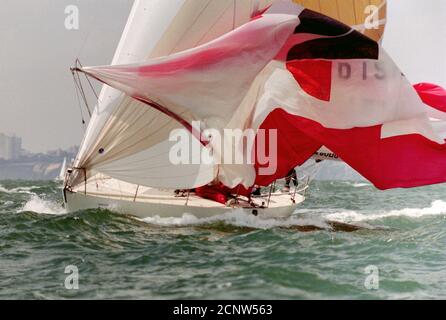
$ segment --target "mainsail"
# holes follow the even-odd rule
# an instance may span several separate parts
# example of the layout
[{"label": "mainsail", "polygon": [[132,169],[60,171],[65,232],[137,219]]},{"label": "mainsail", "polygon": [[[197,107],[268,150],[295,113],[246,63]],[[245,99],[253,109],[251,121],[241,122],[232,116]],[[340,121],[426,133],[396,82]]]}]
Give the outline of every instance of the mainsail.
[{"label": "mainsail", "polygon": [[[86,68],[80,70],[151,106],[155,105],[167,115],[172,114],[188,123],[197,119],[220,130],[231,128],[277,129],[279,133],[278,170],[269,175],[260,175],[261,165],[256,163],[256,176],[246,167],[219,166],[218,179],[230,188],[240,183],[247,187],[257,184],[265,185],[285,175],[292,166],[301,164],[324,144],[338,154],[379,188],[408,187],[445,181],[444,165],[445,114],[435,106],[424,104],[402,73],[378,43],[336,20],[296,5],[277,3],[266,10],[264,14],[215,40],[179,53],[137,64]],[[397,149],[407,155],[415,151],[417,160],[402,163],[388,163]],[[428,172],[420,169],[422,164],[435,162],[435,169]],[[362,153],[359,147],[368,142],[372,147]],[[243,75],[232,77],[237,67]],[[217,86],[211,86],[215,78]]]},{"label": "mainsail", "polygon": [[[168,141],[169,133],[180,126],[178,122],[155,109],[150,109],[141,103],[108,86],[104,86],[75,163],[76,171],[70,184],[74,185],[99,172],[128,182],[156,187],[177,188],[192,187],[205,184],[215,177],[215,166],[195,165],[187,165],[180,168],[170,166],[166,155],[172,144]],[[137,0],[134,4],[112,64],[121,64],[147,60],[154,57],[167,55],[205,43],[245,23],[261,9],[269,5],[272,1],[254,0],[250,1],[216,0]]]}]

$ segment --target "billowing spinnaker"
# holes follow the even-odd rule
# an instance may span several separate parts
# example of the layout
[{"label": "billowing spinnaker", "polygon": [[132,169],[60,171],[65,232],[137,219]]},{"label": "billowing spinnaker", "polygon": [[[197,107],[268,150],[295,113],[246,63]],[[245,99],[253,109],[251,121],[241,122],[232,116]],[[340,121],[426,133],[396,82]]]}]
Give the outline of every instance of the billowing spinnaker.
[{"label": "billowing spinnaker", "polygon": [[[130,169],[124,176],[121,171],[123,162],[132,161],[133,156],[138,157],[142,152],[149,158],[153,147],[153,158],[158,156],[155,150],[164,149],[171,144],[168,140],[169,135],[172,130],[181,126],[177,121],[154,109],[148,107],[123,93],[108,86],[104,85],[75,163],[75,167],[85,169],[75,172],[70,183],[74,185],[83,181],[85,170],[88,177],[106,167],[108,175],[120,172],[116,177],[122,180],[125,175],[125,181],[155,187],[177,188],[178,184],[173,183],[175,172],[181,177],[181,166],[170,167],[167,161],[163,170],[171,172],[172,178],[164,181],[157,176],[151,178],[149,174]],[[167,55],[205,43],[249,21],[253,15],[270,4],[272,0],[136,0],[134,4],[118,47],[111,65],[133,63],[147,60],[151,58]],[[213,166],[195,166],[198,179],[195,184],[203,185],[212,180],[216,174],[203,175],[201,171],[213,173]],[[192,176],[192,166],[187,166],[188,177]],[[141,167],[148,167],[152,164],[148,162]],[[116,161],[117,171],[112,170]],[[146,177],[144,181],[140,180],[142,176]]]},{"label": "billowing spinnaker", "polygon": [[283,46],[298,24],[297,16],[289,15],[270,14],[239,27],[236,31],[231,32],[211,42],[186,51],[138,64],[120,66],[86,67],[81,70],[103,82],[137,99],[154,102],[168,109],[177,119],[183,119],[191,125],[194,119],[201,121],[204,128],[223,130],[227,127],[258,74],[276,57]]},{"label": "billowing spinnaker", "polygon": [[[251,128],[277,129],[279,146],[276,172],[269,175],[257,175],[254,179],[250,171],[243,167],[220,166],[219,179],[230,188],[237,181],[247,187],[255,183],[264,185],[285,176],[290,168],[309,159],[323,144],[380,188],[409,187],[446,181],[445,114],[440,109],[425,105],[402,73],[377,42],[332,19],[312,11],[296,9],[298,20],[277,11],[281,7],[273,5],[265,15],[206,45],[162,59],[156,59],[143,64],[92,68],[84,68],[85,72],[138,98],[155,99],[166,109],[176,113],[180,110],[187,110],[197,120],[216,118],[215,124],[232,125],[239,123],[239,129]],[[247,33],[255,37],[260,33],[268,35],[267,28],[278,31],[280,40],[284,32],[290,32],[284,46],[282,41],[257,41],[251,50],[239,52],[240,43],[233,40],[245,37]],[[252,53],[270,52],[272,45],[278,53],[263,69],[244,65],[256,55]],[[240,96],[231,96],[231,102],[242,101],[238,107],[229,102],[226,108],[231,115],[227,119],[218,104],[226,91]],[[223,88],[208,87],[208,80],[229,77]],[[245,87],[246,77],[258,73],[249,90],[238,90]],[[155,91],[157,76],[161,79],[163,96],[156,96]],[[234,72],[233,66],[238,66],[243,76],[236,76],[227,81]],[[181,85],[192,90],[178,93],[177,76]],[[207,110],[200,107],[203,94],[207,99]],[[289,23],[296,25],[292,28],[279,28]],[[169,98],[169,82],[173,93],[174,99]],[[268,56],[259,55],[263,65]],[[406,155],[404,161],[398,158],[399,153]],[[430,170],[426,171],[426,166],[433,165]]]},{"label": "billowing spinnaker", "polygon": [[[377,41],[382,40],[387,22],[387,0],[338,0],[334,1],[316,0],[293,0],[295,3],[300,4],[311,10],[316,11],[342,22],[354,28],[360,32]],[[319,160],[328,160],[341,161],[338,156],[326,148],[323,148],[317,152],[313,158]]]}]

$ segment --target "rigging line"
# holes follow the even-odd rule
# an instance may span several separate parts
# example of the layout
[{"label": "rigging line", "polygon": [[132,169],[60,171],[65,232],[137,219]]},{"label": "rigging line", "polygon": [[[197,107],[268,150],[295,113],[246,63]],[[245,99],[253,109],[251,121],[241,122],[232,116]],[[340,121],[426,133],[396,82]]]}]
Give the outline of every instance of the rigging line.
[{"label": "rigging line", "polygon": [[99,102],[99,97],[91,82],[89,78],[84,74],[86,79],[87,79],[89,85],[97,101],[98,100]]},{"label": "rigging line", "polygon": [[81,117],[82,123],[85,132],[85,120],[82,109],[80,98],[78,90],[76,83],[76,81],[73,74],[74,87],[76,94],[77,102]]},{"label": "rigging line", "polygon": [[76,74],[77,79],[76,83],[80,92],[80,94],[83,100],[88,112],[88,113],[91,118],[91,112],[89,108],[87,99],[81,83],[81,80],[79,74]]},{"label": "rigging line", "polygon": [[78,87],[85,104],[86,107],[89,115],[91,119],[92,114],[88,104],[88,100],[87,98],[84,90],[82,84],[78,71],[76,71],[77,82],[76,83]]},{"label": "rigging line", "polygon": [[[88,75],[84,74],[85,78],[87,81],[91,89],[97,100],[99,100],[99,97],[90,80],[87,76]],[[79,57],[78,59],[77,57],[76,62],[76,67],[79,66],[81,67],[79,68],[83,68],[82,62],[81,64]]]}]

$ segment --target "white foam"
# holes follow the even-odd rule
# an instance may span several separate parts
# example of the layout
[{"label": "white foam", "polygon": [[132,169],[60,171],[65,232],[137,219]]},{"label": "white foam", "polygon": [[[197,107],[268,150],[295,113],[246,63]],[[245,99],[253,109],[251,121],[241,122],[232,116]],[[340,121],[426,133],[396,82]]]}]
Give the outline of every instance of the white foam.
[{"label": "white foam", "polygon": [[1,185],[0,186],[0,192],[11,194],[17,193],[32,194],[31,190],[39,187],[34,186],[28,187],[19,187],[11,189],[7,189]]},{"label": "white foam", "polygon": [[[409,208],[398,210],[393,210],[381,212],[361,213],[354,211],[344,211],[325,214],[321,212],[314,212],[314,210],[299,210],[300,215],[294,215],[287,219],[262,219],[245,213],[241,210],[235,210],[224,214],[206,218],[198,218],[191,214],[187,213],[180,217],[175,217],[165,218],[157,216],[141,219],[146,223],[163,226],[186,226],[201,225],[219,222],[223,222],[238,227],[245,227],[257,229],[268,229],[280,227],[288,227],[312,225],[323,228],[329,228],[325,221],[336,221],[346,223],[354,223],[385,219],[395,217],[404,217],[412,219],[441,215],[446,215],[446,202],[439,200],[435,200],[430,207],[424,208]],[[306,216],[304,219],[301,215]]]},{"label": "white foam", "polygon": [[343,184],[348,185],[355,188],[367,187],[372,186],[372,184],[365,182],[357,182],[345,181],[347,182],[342,182]]},{"label": "white foam", "polygon": [[0,184],[0,192],[9,194],[13,194],[17,193],[30,195],[29,199],[18,212],[27,212],[27,211],[44,214],[50,214],[54,215],[65,214],[66,211],[60,204],[40,198],[37,194],[36,194],[31,191],[39,186],[19,187],[8,189],[4,187],[4,186]]},{"label": "white foam", "polygon": [[364,187],[368,187],[372,185],[368,183],[353,183],[353,184],[352,186],[356,188]]},{"label": "white foam", "polygon": [[441,200],[437,200],[432,203],[430,207],[422,208],[407,208],[399,210],[389,210],[391,211],[372,213],[368,214],[360,213],[353,211],[347,211],[329,214],[325,216],[326,219],[343,222],[357,222],[366,221],[381,220],[386,218],[399,217],[405,217],[414,219],[429,216],[446,215],[446,202]]},{"label": "white foam", "polygon": [[0,184],[0,192],[6,193],[10,194],[12,192],[10,190],[5,188]]},{"label": "white foam", "polygon": [[309,225],[314,225],[327,228],[327,225],[321,220],[306,219],[300,218],[297,216],[293,216],[287,219],[263,219],[246,213],[241,210],[234,210],[227,213],[207,218],[200,218],[188,213],[184,213],[182,217],[171,218],[164,218],[157,216],[141,219],[146,223],[163,226],[187,226],[208,224],[218,222],[223,222],[238,227],[245,227],[257,229],[268,229],[280,227],[287,227]]},{"label": "white foam", "polygon": [[32,194],[31,197],[19,211],[20,212],[31,212],[43,214],[47,214],[56,215],[65,214],[66,210],[60,205],[54,202],[42,199],[37,194]]}]

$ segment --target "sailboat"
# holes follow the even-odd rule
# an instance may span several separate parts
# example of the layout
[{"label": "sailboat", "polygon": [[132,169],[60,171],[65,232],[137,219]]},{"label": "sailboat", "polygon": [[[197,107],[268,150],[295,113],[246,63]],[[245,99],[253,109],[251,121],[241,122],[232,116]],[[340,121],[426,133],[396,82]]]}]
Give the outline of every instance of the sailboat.
[{"label": "sailboat", "polygon": [[[446,116],[415,90],[379,44],[385,24],[385,1],[379,1],[376,6],[377,23],[373,32],[357,19],[358,14],[343,1],[337,1],[337,7],[323,7],[319,1],[304,1],[305,5],[318,5],[314,12],[291,1],[198,0],[156,1],[136,0],[111,65],[100,67],[73,67],[72,73],[81,73],[104,84],[77,157],[65,180],[64,197],[68,210],[103,208],[140,217],[157,216],[177,217],[189,212],[200,218],[216,215],[236,209],[264,218],[285,218],[291,215],[304,200],[310,179],[306,178],[290,193],[275,189],[276,181],[286,177],[291,169],[302,164],[321,150],[332,151],[381,189],[416,186],[441,182],[446,177],[440,164],[428,173],[419,169],[421,161],[443,160],[442,151],[431,143],[444,144],[442,122]],[[270,141],[277,141],[275,170],[268,172],[269,165],[256,154],[253,163],[226,163],[220,161],[229,149],[235,156],[263,148],[264,155],[274,153]],[[227,130],[255,130],[255,148],[243,144],[245,136],[221,141],[217,136],[227,137]],[[178,137],[193,149],[185,161],[172,161],[172,150],[178,150]],[[387,161],[395,152],[419,152],[416,160],[397,163]],[[260,195],[252,196],[254,186],[264,187]],[[414,131],[424,137],[422,142],[413,140]],[[337,14],[335,20],[318,12]],[[209,161],[193,161],[196,154],[200,160],[206,155]],[[363,139],[370,145],[364,150]],[[387,147],[397,139],[397,146]],[[344,20],[349,26],[337,20]]]},{"label": "sailboat", "polygon": [[62,163],[60,172],[58,176],[55,180],[57,182],[63,182],[65,180],[65,176],[67,169],[67,160],[65,156],[64,159]]},{"label": "sailboat", "polygon": [[[170,131],[181,126],[176,120],[155,109],[148,109],[145,104],[109,86],[104,85],[74,165],[65,181],[64,198],[69,211],[100,207],[140,217],[155,215],[177,217],[187,212],[199,217],[213,216],[236,209],[262,217],[285,218],[291,215],[304,200],[311,177],[304,172],[299,178],[299,186],[289,192],[281,192],[274,183],[264,189],[265,193],[255,197],[244,197],[236,194],[235,201],[230,206],[203,198],[190,191],[174,192],[181,189],[189,190],[206,183],[215,173],[215,169],[208,166],[171,166],[166,158],[166,151],[173,147],[168,137]],[[205,0],[162,1],[136,0],[134,4],[111,65],[134,63],[172,54],[209,42],[243,25],[277,1],[269,0],[236,1],[230,0]],[[356,13],[342,15],[349,23],[359,25]],[[140,158],[137,169],[124,161],[135,155]],[[101,151],[106,150],[110,153],[105,160]],[[334,12],[346,11],[341,7]],[[315,7],[316,3],[307,3],[311,7]]]},{"label": "sailboat", "polygon": [[[249,213],[265,217],[286,217],[293,213],[296,207],[305,200],[306,184],[302,183],[298,189],[290,193],[285,193],[269,188],[267,194],[254,198],[236,197],[236,201],[229,206],[197,196],[194,192],[182,192],[175,194],[175,189],[191,189],[201,184],[214,174],[214,169],[204,166],[171,166],[165,156],[159,154],[171,148],[168,136],[170,131],[181,126],[173,119],[154,109],[148,109],[146,105],[108,86],[104,86],[73,168],[65,184],[64,198],[69,211],[100,207],[140,217],[155,215],[166,216],[181,216],[185,213],[191,213],[198,217],[205,217],[223,213],[238,208]],[[207,1],[158,1],[139,0],[135,1],[119,44],[111,64],[123,64],[141,61],[178,52],[210,41],[248,22],[256,13],[270,5],[273,1]],[[135,168],[129,167],[118,174],[115,170],[105,169],[117,159],[123,159],[144,149],[147,160],[144,164],[144,177],[132,176]],[[106,162],[99,158],[97,150],[102,146],[115,155]],[[202,181],[193,181],[197,175]]]}]

